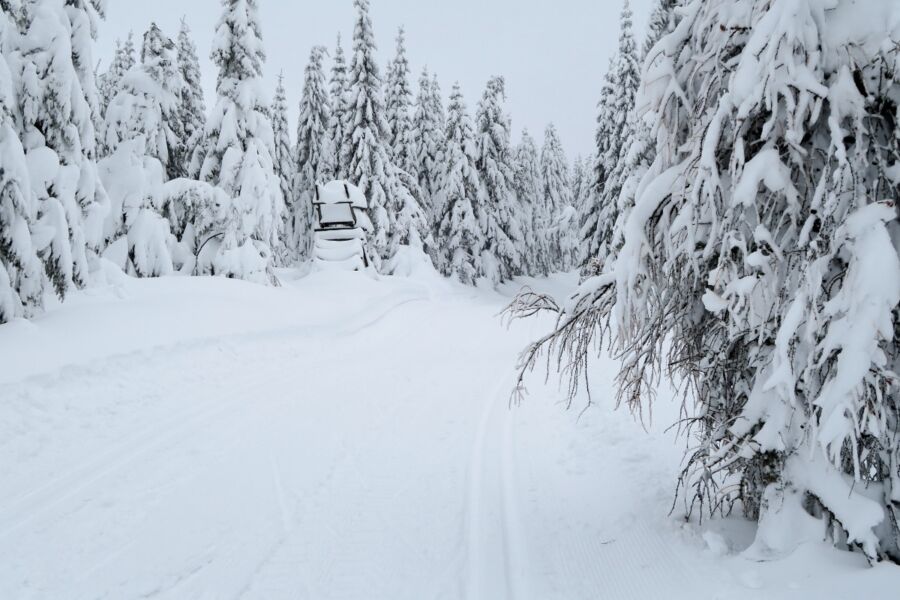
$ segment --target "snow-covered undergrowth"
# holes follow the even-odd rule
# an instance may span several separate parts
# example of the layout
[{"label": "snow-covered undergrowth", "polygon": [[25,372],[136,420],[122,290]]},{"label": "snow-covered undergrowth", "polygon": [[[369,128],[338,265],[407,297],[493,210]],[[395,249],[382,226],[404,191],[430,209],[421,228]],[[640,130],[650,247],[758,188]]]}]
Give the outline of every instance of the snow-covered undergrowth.
[{"label": "snow-covered undergrowth", "polygon": [[[668,516],[682,449],[673,434],[663,433],[679,411],[663,389],[648,433],[624,412],[612,412],[614,363],[605,359],[592,366],[595,407],[581,416],[564,410],[556,382],[530,381],[531,394],[521,407],[508,410],[516,352],[549,325],[539,319],[504,328],[497,316],[516,289],[496,292],[466,288],[430,277],[373,279],[348,273],[317,273],[303,279],[284,271],[281,289],[213,278],[126,279],[73,295],[67,303],[29,322],[15,321],[0,329],[0,598],[32,599],[233,598],[447,599],[842,598],[881,595],[900,586],[900,569],[885,564],[868,569],[862,556],[837,552],[822,544],[805,545],[783,561],[758,564],[740,556],[754,532],[741,520],[685,525],[678,512]],[[520,282],[557,294],[573,286],[572,278]]]}]

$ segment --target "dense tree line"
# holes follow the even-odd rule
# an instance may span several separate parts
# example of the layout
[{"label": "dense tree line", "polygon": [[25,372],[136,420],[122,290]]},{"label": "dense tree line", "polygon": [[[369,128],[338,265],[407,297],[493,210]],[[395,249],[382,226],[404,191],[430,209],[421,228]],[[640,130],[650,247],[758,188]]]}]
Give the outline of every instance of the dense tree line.
[{"label": "dense tree line", "polygon": [[[368,239],[374,262],[383,273],[407,273],[414,264],[429,263],[448,276],[471,284],[483,278],[495,284],[523,274],[541,275],[576,264],[578,247],[569,229],[577,200],[559,140],[551,134],[543,151],[526,134],[519,148],[512,145],[503,77],[491,78],[471,118],[459,89],[455,88],[447,113],[437,77],[424,70],[414,90],[402,28],[398,36],[395,55],[384,71],[379,67],[368,0],[354,0],[357,16],[349,61],[339,38],[327,72],[328,50],[314,45],[304,74],[282,74],[271,102],[260,94],[266,58],[257,0],[224,0],[211,55],[218,72],[215,100],[207,111],[197,50],[185,20],[173,40],[154,24],[141,36],[128,35],[99,74],[92,71],[94,37],[105,12],[105,1],[2,0],[0,95],[4,164],[0,228],[0,322],[39,311],[49,291],[61,298],[113,264],[132,276],[215,275],[275,283],[274,268],[309,260],[314,222],[312,203],[316,185],[339,177],[359,185],[367,195],[372,226]],[[299,76],[304,82],[296,131],[288,130],[289,104],[283,78]]]}]

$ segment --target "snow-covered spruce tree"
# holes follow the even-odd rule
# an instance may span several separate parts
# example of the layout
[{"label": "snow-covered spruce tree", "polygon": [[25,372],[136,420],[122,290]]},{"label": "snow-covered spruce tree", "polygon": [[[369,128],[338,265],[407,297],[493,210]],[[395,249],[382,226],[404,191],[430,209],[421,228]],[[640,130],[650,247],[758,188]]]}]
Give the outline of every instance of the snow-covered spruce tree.
[{"label": "snow-covered spruce tree", "polygon": [[483,210],[483,187],[480,181],[476,164],[474,131],[458,82],[453,88],[448,109],[446,128],[447,136],[445,171],[441,177],[441,190],[439,196],[442,213],[438,229],[438,244],[440,257],[438,268],[445,276],[452,277],[468,285],[472,285],[483,275],[482,250],[485,245],[484,235],[479,213]]},{"label": "snow-covered spruce tree", "polygon": [[601,199],[606,181],[614,165],[608,165],[607,160],[612,139],[612,119],[611,108],[615,91],[615,67],[618,60],[614,57],[610,61],[605,75],[598,105],[596,122],[595,145],[589,188],[588,199],[580,208],[579,220],[581,244],[585,257],[589,261],[599,253],[598,243],[602,208]]},{"label": "snow-covered spruce tree", "polygon": [[578,227],[573,215],[574,210],[568,161],[555,127],[552,123],[547,126],[541,156],[541,173],[543,184],[543,212],[549,216],[548,239],[550,269],[567,270],[578,264]]},{"label": "snow-covered spruce tree", "polygon": [[265,58],[259,21],[257,0],[222,0],[224,11],[217,28],[211,60],[219,67],[216,105],[207,124],[204,142],[197,150],[204,156],[199,178],[220,188],[232,199],[223,228],[221,243],[210,265],[198,265],[200,269],[214,274],[260,282],[276,282],[271,270],[273,251],[277,246],[282,224],[283,199],[273,163],[274,139],[267,103],[261,92],[262,71]]},{"label": "snow-covered spruce tree", "polygon": [[435,204],[440,190],[440,179],[445,141],[445,136],[443,126],[444,116],[436,111],[443,113],[443,108],[439,95],[436,103],[433,88],[433,83],[427,70],[425,68],[419,81],[419,89],[412,124],[412,138],[415,167],[422,198],[421,203],[434,230],[438,226],[440,215],[440,208]]},{"label": "snow-covered spruce tree", "polygon": [[183,17],[177,41],[177,63],[182,82],[178,108],[181,131],[180,155],[178,162],[180,166],[178,177],[197,177],[201,164],[191,164],[195,149],[201,142],[206,128],[206,106],[204,98],[197,48],[191,36],[190,28]]},{"label": "snow-covered spruce tree", "polygon": [[15,99],[15,87],[12,73],[6,60],[7,49],[13,45],[18,34],[14,12],[18,7],[5,3],[0,3],[0,71],[0,170],[0,323],[5,323],[15,318],[29,316],[42,307],[46,279],[38,256],[34,238],[37,213],[36,197],[32,191],[29,172],[24,150],[15,127],[15,121],[18,111]]},{"label": "snow-covered spruce tree", "polygon": [[180,174],[180,136],[181,126],[178,100],[182,85],[176,59],[174,43],[153,23],[143,38],[141,62],[122,78],[120,91],[107,108],[105,124],[105,145],[111,154],[99,164],[101,179],[110,197],[110,209],[104,230],[108,248],[103,255],[131,274],[142,278],[170,274],[174,268],[170,249],[171,235],[167,220],[160,215],[162,184]]},{"label": "snow-covered spruce tree", "polygon": [[105,118],[106,109],[119,90],[122,79],[136,64],[136,58],[133,33],[129,32],[128,36],[123,44],[119,39],[116,43],[116,50],[112,61],[106,72],[98,77],[98,95],[100,115]]},{"label": "snow-covered spruce tree", "polygon": [[398,31],[396,54],[389,65],[385,90],[386,119],[389,129],[389,149],[391,160],[390,188],[387,208],[390,221],[390,245],[388,270],[394,274],[411,274],[418,264],[427,264],[431,260],[425,255],[432,250],[432,237],[429,216],[422,207],[421,199],[424,194],[419,185],[418,162],[413,136],[410,103],[409,65],[406,56],[404,32],[402,28]]},{"label": "snow-covered spruce tree", "polygon": [[329,162],[328,179],[346,179],[347,170],[342,161],[342,147],[346,136],[347,120],[350,112],[347,97],[347,66],[340,35],[338,34],[329,82],[331,109],[328,126],[328,138],[331,159]]},{"label": "snow-covered spruce tree", "polygon": [[103,241],[103,223],[109,202],[97,175],[95,123],[99,114],[92,50],[98,20],[102,17],[105,4],[102,0],[73,0],[64,4],[56,0],[35,0],[26,5],[25,31],[18,39],[12,58],[21,118],[20,134],[32,172],[31,183],[38,202],[39,254],[58,295],[63,296],[73,285],[82,286],[87,283],[89,270],[88,256],[99,249]]},{"label": "snow-covered spruce tree", "polygon": [[412,126],[410,105],[412,95],[409,82],[409,66],[406,54],[404,29],[400,28],[397,38],[396,54],[392,60],[387,75],[385,94],[386,117],[390,131],[390,141],[389,146],[394,164],[399,168],[418,180],[418,165],[416,160],[412,134]]},{"label": "snow-covered spruce tree", "polygon": [[633,32],[632,13],[629,2],[625,0],[621,16],[621,27],[614,79],[615,86],[609,107],[609,141],[603,161],[607,176],[600,190],[598,224],[595,241],[590,246],[593,252],[588,258],[594,260],[600,269],[604,269],[613,250],[615,233],[620,211],[619,199],[624,183],[628,178],[631,162],[628,155],[635,131],[635,100],[640,84],[640,59],[637,45]]},{"label": "snow-covered spruce tree", "polygon": [[502,108],[505,97],[505,80],[501,77],[491,77],[478,107],[475,126],[476,134],[476,165],[485,193],[485,205],[483,225],[486,240],[485,275],[496,283],[504,282],[522,273],[524,244],[522,226],[519,220],[520,212],[513,188],[514,167],[510,141],[510,120]]},{"label": "snow-covered spruce tree", "polygon": [[[759,0],[691,0],[680,10],[681,22],[655,46],[658,58],[648,62],[638,105],[647,106],[657,134],[656,158],[634,193],[636,200],[623,225],[623,246],[610,272],[590,279],[561,310],[557,330],[530,349],[525,362],[532,366],[542,348],[553,352],[574,382],[584,374],[594,339],[613,318],[622,364],[620,400],[636,410],[650,402],[662,371],[684,382],[696,406],[687,410],[694,442],[679,486],[689,509],[727,512],[736,505],[760,525],[749,557],[781,556],[803,541],[830,538],[837,546],[858,550],[871,560],[900,558],[896,497],[900,488],[897,392],[900,353],[895,335],[900,294],[900,259],[891,237],[897,233],[900,145],[897,135],[899,47],[889,41],[885,14],[847,28],[857,4],[843,0],[826,8],[814,0],[770,3]],[[515,308],[525,312],[555,307],[551,299],[522,296]]]},{"label": "snow-covered spruce tree", "polygon": [[369,235],[369,246],[376,269],[380,267],[382,259],[390,258],[390,218],[387,211],[391,184],[389,179],[393,172],[388,147],[390,132],[385,116],[381,77],[375,56],[376,48],[369,10],[369,0],[354,0],[357,16],[354,32],[354,51],[349,72],[347,97],[348,109],[347,128],[342,146],[342,164],[346,165],[348,179],[363,190],[367,198],[372,229]]},{"label": "snow-covered spruce tree", "polygon": [[311,52],[305,73],[305,81],[300,105],[296,148],[294,154],[296,163],[294,168],[293,199],[288,208],[288,245],[295,257],[304,260],[308,258],[311,250],[314,218],[313,214],[316,184],[327,183],[332,176],[332,157],[334,153],[329,139],[330,103],[323,68],[324,47],[314,47]]},{"label": "snow-covered spruce tree", "polygon": [[279,180],[285,207],[283,217],[285,221],[276,251],[276,256],[282,264],[289,264],[296,256],[293,246],[288,242],[291,206],[293,195],[293,181],[295,177],[295,167],[294,150],[291,144],[287,114],[288,108],[283,72],[278,78],[275,92],[270,110],[274,141],[273,164],[275,173]]},{"label": "snow-covered spruce tree", "polygon": [[550,271],[548,241],[546,233],[550,226],[549,217],[544,208],[544,185],[541,172],[541,162],[535,141],[528,131],[524,130],[515,152],[515,160],[514,191],[521,207],[521,215],[520,220],[523,225],[523,234],[524,244],[523,261],[526,273],[533,276],[548,275]]}]

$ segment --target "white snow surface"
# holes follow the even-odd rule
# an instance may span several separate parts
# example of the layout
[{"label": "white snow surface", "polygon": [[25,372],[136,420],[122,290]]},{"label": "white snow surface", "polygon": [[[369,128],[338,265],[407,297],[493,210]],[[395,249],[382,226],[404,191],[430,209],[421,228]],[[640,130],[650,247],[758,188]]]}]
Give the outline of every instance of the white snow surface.
[{"label": "white snow surface", "polygon": [[113,279],[34,320],[0,327],[0,598],[21,599],[462,599],[472,600],[745,599],[888,597],[900,587],[900,568],[884,565],[869,569],[862,558],[814,541],[778,562],[754,562],[740,555],[754,537],[751,526],[739,520],[685,523],[680,510],[668,515],[683,446],[666,430],[679,412],[665,389],[647,430],[625,413],[612,412],[615,363],[604,358],[595,367],[593,410],[565,412],[559,387],[535,375],[526,404],[510,409],[508,402],[518,350],[549,325],[541,319],[504,328],[497,315],[520,284],[562,295],[575,284],[573,277],[520,281],[500,293],[466,288],[429,276],[372,279],[355,273],[319,272],[304,278],[283,271],[281,289],[215,278]]}]

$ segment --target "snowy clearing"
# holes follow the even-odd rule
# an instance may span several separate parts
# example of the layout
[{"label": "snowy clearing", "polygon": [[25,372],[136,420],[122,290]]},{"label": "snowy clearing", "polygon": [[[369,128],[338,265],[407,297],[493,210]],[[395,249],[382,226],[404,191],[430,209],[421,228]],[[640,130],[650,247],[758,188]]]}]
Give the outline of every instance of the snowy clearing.
[{"label": "snowy clearing", "polygon": [[[734,540],[752,541],[749,524],[715,522],[706,530],[667,515],[682,447],[664,429],[678,414],[672,403],[660,403],[648,433],[625,413],[611,413],[613,363],[595,368],[610,379],[593,381],[598,406],[581,416],[558,405],[563,394],[535,377],[526,405],[509,411],[508,401],[516,353],[548,324],[539,320],[504,329],[497,316],[509,297],[436,280],[369,279],[355,274],[319,273],[276,290],[218,278],[129,280],[80,294],[65,306],[30,322],[18,321],[0,328],[0,598],[31,599],[408,599],[831,598],[863,597],[900,586],[900,569],[885,564],[869,570],[862,556],[838,553],[825,545],[805,546],[783,562],[759,564],[740,558]],[[548,291],[569,289],[571,277],[530,283]]]}]

